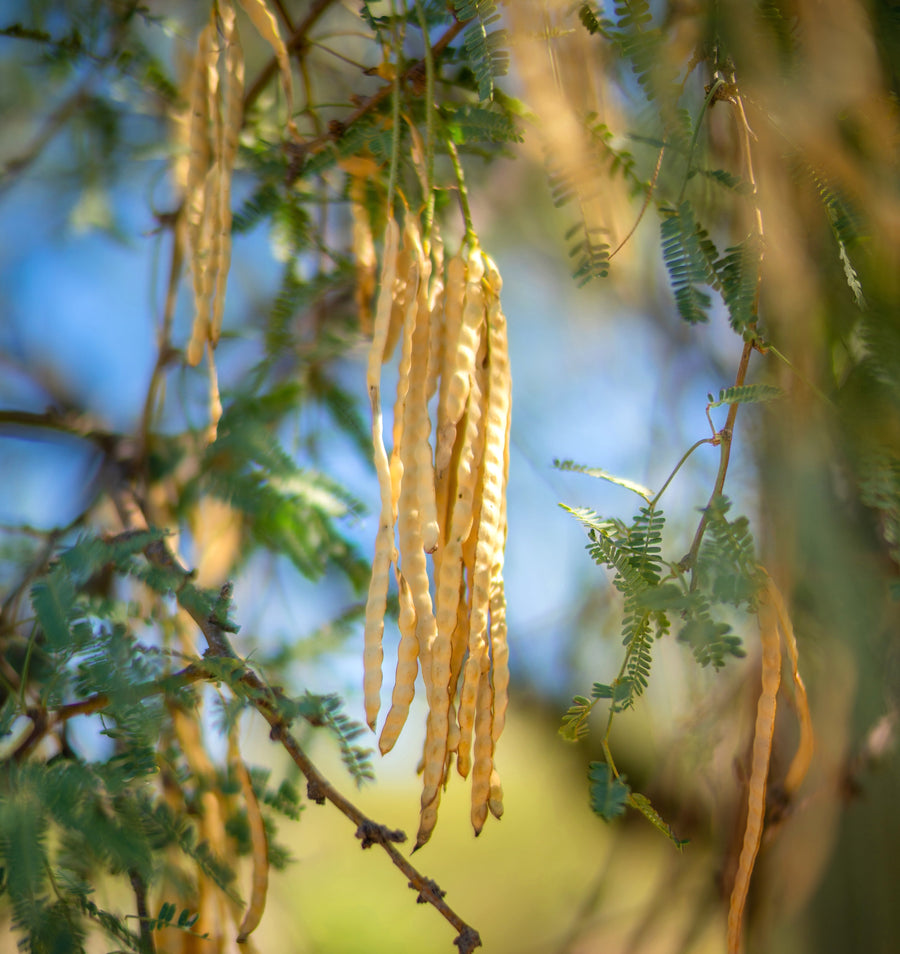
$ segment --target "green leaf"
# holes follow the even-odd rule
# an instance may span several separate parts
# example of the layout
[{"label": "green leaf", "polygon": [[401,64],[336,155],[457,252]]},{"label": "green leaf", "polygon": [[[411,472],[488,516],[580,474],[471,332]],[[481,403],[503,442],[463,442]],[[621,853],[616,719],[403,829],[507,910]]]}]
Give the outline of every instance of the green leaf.
[{"label": "green leaf", "polygon": [[764,384],[736,386],[721,390],[717,400],[711,402],[708,407],[712,408],[739,403],[762,403],[778,399],[784,396],[782,389],[775,386]]},{"label": "green leaf", "polygon": [[654,808],[647,797],[639,793],[631,792],[628,796],[628,804],[643,814],[653,826],[664,834],[680,849],[689,844],[687,840],[679,839]]},{"label": "green leaf", "polygon": [[581,473],[593,477],[604,480],[631,491],[649,502],[653,495],[653,491],[633,481],[609,473],[601,469],[578,464],[570,460],[561,461],[554,458],[553,466],[562,471]]},{"label": "green leaf", "polygon": [[576,695],[573,699],[572,704],[563,716],[559,732],[562,737],[568,741],[576,742],[585,737],[588,731],[587,720],[593,708],[593,703],[584,696]]},{"label": "green leaf", "polygon": [[614,777],[607,762],[590,762],[588,775],[590,796],[592,810],[606,821],[610,821],[624,814],[630,793],[630,789],[622,777]]},{"label": "green leaf", "polygon": [[34,584],[31,589],[32,605],[50,646],[53,650],[65,650],[71,642],[69,622],[76,603],[76,592],[72,580],[58,569]]},{"label": "green leaf", "polygon": [[711,298],[700,286],[718,286],[719,281],[714,267],[718,257],[715,247],[704,230],[696,220],[690,203],[684,201],[677,209],[665,208],[661,210],[662,218],[661,232],[663,256],[669,275],[678,310],[682,318],[692,324],[707,322]]}]

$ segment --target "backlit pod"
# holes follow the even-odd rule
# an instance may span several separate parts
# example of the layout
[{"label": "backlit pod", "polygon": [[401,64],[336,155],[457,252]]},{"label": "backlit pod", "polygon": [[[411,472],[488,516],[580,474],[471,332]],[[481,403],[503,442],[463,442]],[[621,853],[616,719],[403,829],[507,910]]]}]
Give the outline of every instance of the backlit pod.
[{"label": "backlit pod", "polygon": [[468,642],[469,607],[465,578],[460,580],[460,593],[457,609],[457,618],[451,641],[451,652],[449,694],[449,723],[447,745],[447,759],[448,763],[450,754],[458,751],[460,735],[458,720],[456,697],[458,683],[464,660]]},{"label": "backlit pod", "polygon": [[459,337],[466,291],[466,280],[467,258],[460,252],[448,261],[446,267],[446,278],[443,299],[444,346],[442,357],[443,361],[439,370],[440,390],[437,414],[437,425],[438,431],[446,423],[446,415],[447,393],[458,356]]},{"label": "backlit pod", "polygon": [[[465,605],[463,545],[471,530],[477,464],[476,455],[480,458],[481,409],[476,383],[470,393],[469,409],[464,417],[463,448],[457,473],[457,497],[448,534],[437,571],[436,598],[436,618],[437,634],[432,647],[431,660],[431,678],[433,686],[433,697],[430,703],[429,722],[430,731],[426,739],[422,801],[423,814],[417,844],[424,844],[432,829],[425,827],[426,811],[437,796],[444,777],[450,728],[451,696],[455,695],[455,685],[451,685],[452,642],[457,625],[460,602]],[[427,820],[431,821],[432,813],[428,811]]]},{"label": "backlit pod", "polygon": [[367,724],[374,729],[380,705],[383,654],[382,643],[389,579],[390,565],[396,559],[394,547],[394,521],[390,467],[383,441],[383,426],[380,387],[382,357],[391,310],[400,226],[391,217],[386,224],[381,282],[367,369],[367,381],[372,417],[373,458],[380,489],[381,505],[372,571],[366,608],[364,635],[364,698]]},{"label": "backlit pod", "polygon": [[[393,304],[390,322],[392,327],[398,310],[402,310],[403,322],[401,329],[401,351],[398,368],[397,389],[393,412],[393,424],[392,433],[393,443],[390,461],[392,492],[392,505],[395,512],[398,506],[406,462],[400,458],[406,423],[406,405],[409,389],[409,378],[411,369],[413,336],[415,330],[420,256],[415,254],[417,245],[421,248],[416,223],[409,215],[404,230],[404,246],[398,261],[398,274],[395,279]],[[385,346],[387,355],[388,340]]]},{"label": "backlit pod", "polygon": [[461,771],[465,763],[464,753],[467,742],[466,725],[476,701],[482,655],[487,651],[488,619],[490,600],[490,585],[494,563],[503,543],[501,522],[505,447],[509,409],[508,362],[505,347],[505,322],[499,308],[489,337],[489,379],[481,492],[481,509],[473,580],[471,584],[472,596],[469,642],[469,658],[466,664],[460,696],[460,724],[461,734],[459,758]]},{"label": "backlit pod", "polygon": [[500,491],[500,513],[491,574],[490,595],[490,635],[492,666],[492,682],[494,694],[492,734],[495,745],[503,730],[508,702],[509,673],[505,594],[502,575],[506,534],[506,486],[508,474],[511,394],[506,321],[501,308],[500,295],[502,280],[493,261],[485,255],[486,264],[487,306],[490,350],[489,355],[493,388],[495,380],[505,396],[505,427],[503,436],[502,465]]},{"label": "backlit pod", "polygon": [[435,434],[435,485],[436,507],[442,538],[447,536],[448,528],[448,498],[451,493],[450,487],[454,453],[457,461],[461,442],[456,440],[450,454],[449,463],[445,445],[449,437],[445,426],[447,394],[454,364],[458,355],[459,331],[461,325],[466,283],[466,260],[461,254],[451,258],[447,265],[447,273],[442,305],[442,350],[439,371],[439,388]]},{"label": "backlit pod", "polygon": [[446,743],[446,733],[439,722],[435,705],[432,700],[426,720],[426,734],[421,768],[423,773],[423,791],[421,799],[420,820],[414,851],[423,846],[429,839],[436,824],[441,792],[441,784],[444,774],[444,762]]},{"label": "backlit pod", "polygon": [[426,385],[426,400],[431,400],[437,390],[444,353],[444,302],[445,298],[444,271],[444,254],[443,243],[436,228],[432,235],[431,259],[433,264],[428,294],[428,304],[430,316],[430,329],[427,384]]},{"label": "backlit pod", "polygon": [[420,265],[421,273],[417,298],[416,325],[413,341],[409,390],[407,408],[410,445],[414,460],[416,502],[419,515],[419,529],[423,549],[427,553],[433,553],[439,545],[439,531],[436,508],[432,450],[429,441],[431,426],[428,408],[427,383],[429,356],[431,340],[431,317],[432,311],[429,300],[429,283],[431,263],[428,259],[423,259]]},{"label": "backlit pod", "polygon": [[195,366],[201,360],[207,336],[209,307],[209,300],[204,298],[205,276],[208,255],[204,248],[206,182],[210,164],[208,65],[210,60],[213,30],[210,23],[201,30],[192,72],[189,137],[190,158],[185,199],[188,241],[194,289],[194,317],[191,336],[186,355],[189,363]]},{"label": "backlit pod", "polygon": [[[448,376],[446,393],[442,385],[438,413],[438,429],[436,441],[435,470],[439,477],[448,465],[454,445],[457,425],[464,411],[485,317],[482,283],[484,267],[480,250],[476,247],[468,256],[466,267],[466,289],[460,329],[455,350],[451,350],[450,331],[447,339],[444,374]],[[449,303],[451,291],[448,277],[447,303]]]},{"label": "backlit pod", "polygon": [[749,885],[761,838],[765,808],[765,797],[776,711],[776,704],[781,675],[781,651],[776,612],[772,597],[773,583],[761,596],[758,614],[762,654],[762,688],[758,701],[750,770],[747,820],[735,880],[730,899],[727,926],[727,954],[739,954],[743,916]]},{"label": "backlit pod", "polygon": [[509,667],[509,654],[507,638],[506,613],[506,603],[502,576],[498,574],[491,580],[490,603],[490,634],[492,665],[492,684],[494,694],[492,732],[495,745],[503,731],[508,703]]},{"label": "backlit pod", "polygon": [[243,52],[236,26],[235,12],[230,2],[219,3],[224,51],[225,76],[223,87],[223,116],[220,151],[221,174],[218,204],[219,211],[214,300],[210,336],[214,348],[218,343],[224,310],[225,293],[231,258],[231,230],[232,222],[231,199],[231,184],[243,114],[244,65]]},{"label": "backlit pod", "polygon": [[359,175],[352,175],[350,183],[349,192],[352,221],[352,255],[355,267],[356,282],[354,296],[359,318],[360,330],[365,336],[373,332],[373,317],[371,303],[375,291],[376,271],[376,258],[371,226],[367,209],[365,205],[366,177]]},{"label": "backlit pod", "polygon": [[404,229],[403,244],[398,254],[392,296],[392,308],[390,313],[386,340],[382,355],[382,360],[385,364],[391,359],[404,327],[409,297],[407,290],[410,268],[417,264],[414,248],[410,243],[406,228]]},{"label": "backlit pod", "polygon": [[418,670],[418,640],[416,634],[416,614],[411,592],[402,572],[397,571],[399,612],[398,625],[401,637],[398,649],[398,658],[392,695],[392,703],[379,738],[379,748],[382,755],[386,754],[394,745],[407,718],[409,707],[414,696],[415,681]]},{"label": "backlit pod", "polygon": [[491,776],[493,766],[492,715],[492,692],[489,662],[486,656],[482,659],[482,666],[479,680],[475,714],[471,801],[471,821],[476,835],[480,834],[487,817]]},{"label": "backlit pod", "polygon": [[293,118],[293,89],[292,74],[286,45],[281,37],[277,19],[264,0],[240,0],[241,4],[255,28],[272,49],[278,65],[284,93],[287,117],[286,124],[293,135],[299,136]]},{"label": "backlit pod", "polygon": [[228,753],[229,767],[238,779],[245,805],[252,852],[252,876],[250,901],[238,930],[237,943],[243,944],[260,923],[265,907],[267,896],[269,868],[269,855],[268,842],[263,818],[250,776],[239,750],[237,736],[237,726],[234,726],[229,734]]},{"label": "backlit pod", "polygon": [[489,799],[489,809],[492,815],[499,820],[502,816],[503,812],[503,793],[502,786],[499,774],[494,767],[491,772]]},{"label": "backlit pod", "polygon": [[799,672],[799,663],[798,650],[792,624],[783,597],[774,582],[769,580],[769,590],[776,612],[789,657],[800,729],[800,736],[797,750],[786,775],[783,786],[786,793],[791,794],[798,788],[806,776],[812,759],[815,745],[811,716],[805,686]]},{"label": "backlit pod", "polygon": [[[451,684],[459,694],[456,706],[456,728],[454,750],[457,754],[457,771],[463,777],[467,777],[471,767],[471,737],[474,727],[475,705],[463,706],[462,691],[465,685],[464,675],[472,639],[472,612],[477,562],[478,543],[483,502],[484,450],[483,445],[478,454],[471,530],[463,545],[463,560],[467,585],[467,594],[464,625],[454,632],[451,662]],[[487,342],[484,338],[480,344],[474,376],[478,383],[478,392],[481,396],[482,418],[484,422],[489,386],[489,371],[487,365]],[[484,633],[481,642],[485,653],[487,645]],[[482,445],[485,440],[482,427]]]}]

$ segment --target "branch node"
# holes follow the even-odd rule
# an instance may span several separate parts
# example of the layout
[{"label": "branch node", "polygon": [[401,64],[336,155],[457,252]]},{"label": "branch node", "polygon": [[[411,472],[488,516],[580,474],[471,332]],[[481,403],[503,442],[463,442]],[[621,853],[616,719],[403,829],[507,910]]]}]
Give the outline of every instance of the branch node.
[{"label": "branch node", "polygon": [[356,830],[356,837],[362,841],[361,848],[366,849],[377,843],[384,845],[391,843],[401,843],[406,841],[406,834],[401,830],[394,830],[365,818]]},{"label": "branch node", "polygon": [[309,779],[307,783],[307,797],[317,805],[324,805],[326,801],[326,796],[321,786],[317,780],[313,779]]},{"label": "branch node", "polygon": [[459,948],[460,954],[469,954],[477,948],[482,946],[480,937],[477,931],[467,926],[466,926],[454,940],[454,944]]},{"label": "branch node", "polygon": [[[424,878],[419,884],[409,881],[408,886],[412,889],[418,891],[416,903],[419,904],[433,903],[434,898],[440,900],[445,897],[446,892],[440,888],[436,882],[432,879]],[[431,897],[427,892],[431,893]]]}]

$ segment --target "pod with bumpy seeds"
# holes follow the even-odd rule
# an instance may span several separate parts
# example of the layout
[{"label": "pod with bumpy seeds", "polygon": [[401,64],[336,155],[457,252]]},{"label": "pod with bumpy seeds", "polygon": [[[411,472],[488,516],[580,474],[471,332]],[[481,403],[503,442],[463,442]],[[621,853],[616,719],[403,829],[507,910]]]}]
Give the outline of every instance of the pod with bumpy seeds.
[{"label": "pod with bumpy seeds", "polygon": [[760,635],[762,647],[762,687],[758,701],[753,743],[749,784],[747,820],[735,880],[730,899],[727,923],[727,954],[740,954],[743,916],[750,880],[758,851],[763,827],[766,788],[775,722],[777,696],[781,675],[781,649],[776,614],[772,597],[773,585],[770,580],[768,591],[762,594],[758,612]]},{"label": "pod with bumpy seeds", "polygon": [[[436,440],[435,465],[436,474],[440,477],[449,462],[456,437],[456,429],[465,407],[485,317],[482,283],[484,267],[480,250],[476,248],[468,256],[465,273],[466,279],[465,298],[456,346],[452,346],[451,317],[447,318],[448,329],[443,376],[446,380],[446,390],[442,381],[438,410],[438,428]],[[448,273],[447,305],[452,301],[451,294],[457,294],[457,278],[458,266],[455,258],[450,264],[454,271]]]},{"label": "pod with bumpy seeds", "polygon": [[392,697],[392,704],[385,721],[379,740],[379,748],[382,754],[386,754],[394,745],[406,720],[415,689],[415,681],[418,671],[418,641],[416,637],[416,622],[415,609],[409,587],[402,573],[397,571],[399,611],[398,627],[401,635],[398,651],[398,658]]},{"label": "pod with bumpy seeds", "polygon": [[471,801],[471,820],[476,836],[480,833],[486,820],[489,808],[491,774],[493,769],[492,714],[492,692],[488,660],[485,656],[482,662],[482,668],[479,681],[475,715]]},{"label": "pod with bumpy seeds", "polygon": [[382,641],[391,563],[396,559],[394,543],[394,518],[390,467],[383,441],[383,424],[380,392],[382,359],[392,305],[399,227],[391,217],[386,224],[381,282],[367,369],[367,381],[372,417],[373,458],[380,488],[381,504],[372,570],[366,607],[364,634],[364,701],[367,723],[374,729],[380,705],[383,654]]},{"label": "pod with bumpy seeds", "polygon": [[459,717],[461,733],[458,767],[462,771],[468,763],[468,737],[467,726],[471,723],[475,705],[482,657],[487,651],[490,586],[495,564],[503,545],[501,522],[505,449],[509,410],[508,363],[505,345],[506,337],[505,320],[499,308],[493,318],[493,326],[489,329],[488,366],[489,381],[485,425],[485,443],[481,489],[481,507],[473,578],[471,584],[472,604],[468,650],[469,657],[465,667],[460,695]]}]

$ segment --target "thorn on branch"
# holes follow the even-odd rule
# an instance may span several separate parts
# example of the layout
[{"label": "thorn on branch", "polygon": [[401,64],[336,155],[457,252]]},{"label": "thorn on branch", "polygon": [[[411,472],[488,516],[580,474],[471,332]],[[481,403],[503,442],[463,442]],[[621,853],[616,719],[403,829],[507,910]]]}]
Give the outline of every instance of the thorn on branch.
[{"label": "thorn on branch", "polygon": [[481,941],[478,932],[467,926],[460,933],[454,940],[454,944],[459,948],[460,954],[469,954],[477,948],[481,946]]},{"label": "thorn on branch", "polygon": [[[426,878],[419,884],[410,881],[407,886],[414,890],[418,890],[416,902],[418,904],[432,903],[433,898],[442,899],[446,896],[446,892],[440,888],[434,880]],[[426,890],[432,894],[431,898],[426,894]]]},{"label": "thorn on branch", "polygon": [[[324,805],[326,801],[326,796],[321,786],[317,780],[313,779],[309,779],[307,785],[307,795],[310,800],[319,805]],[[365,844],[363,847],[367,847]]]},{"label": "thorn on branch", "polygon": [[361,846],[364,850],[376,844],[402,843],[406,841],[406,834],[401,830],[392,830],[385,826],[374,822],[366,818],[357,828],[356,835],[362,842]]}]

